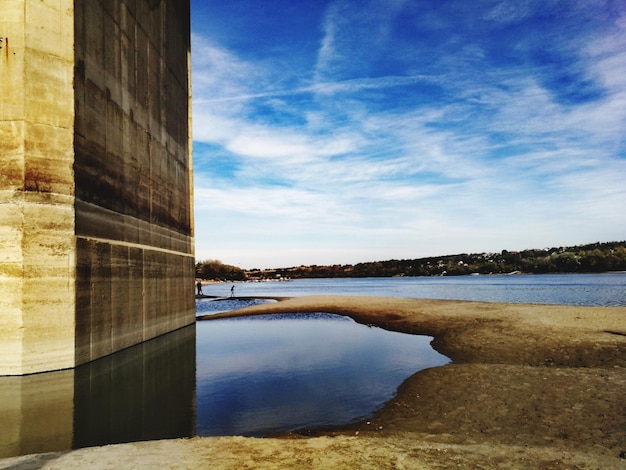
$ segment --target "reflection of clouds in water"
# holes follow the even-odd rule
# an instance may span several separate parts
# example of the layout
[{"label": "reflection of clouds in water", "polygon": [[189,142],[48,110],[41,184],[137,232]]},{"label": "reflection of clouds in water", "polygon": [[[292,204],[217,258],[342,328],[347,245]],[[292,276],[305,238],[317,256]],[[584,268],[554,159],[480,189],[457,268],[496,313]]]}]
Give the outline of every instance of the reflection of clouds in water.
[{"label": "reflection of clouds in water", "polygon": [[390,332],[357,324],[350,319],[320,313],[317,318],[265,319],[259,317],[201,322],[197,326],[197,378],[198,434],[203,435],[240,434],[254,435],[302,427],[344,423],[371,413],[391,397],[404,379],[421,369],[444,364],[449,361],[430,347],[431,338]]},{"label": "reflection of clouds in water", "polygon": [[295,367],[328,368],[333,364],[351,362],[359,357],[370,359],[373,368],[385,357],[390,367],[395,369],[425,362],[427,367],[431,353],[440,356],[429,346],[432,338],[386,331],[379,328],[368,328],[349,319],[287,319],[264,321],[257,317],[253,319],[221,320],[198,323],[197,328],[198,344],[197,348],[198,368],[203,367],[205,360],[209,369],[205,372],[212,376],[225,372],[246,374],[266,370],[288,370]]},{"label": "reflection of clouds in water", "polygon": [[198,345],[197,354],[199,358],[197,368],[202,367],[206,358],[208,368],[208,373],[212,376],[226,372],[230,374],[245,374],[268,370],[274,371],[288,369],[295,367],[313,367],[317,364],[332,363],[342,358],[342,350],[348,347],[355,348],[362,339],[359,335],[354,335],[350,332],[355,325],[351,322],[330,320],[331,325],[322,320],[277,320],[239,319],[237,320],[221,320],[198,323],[197,328]]}]

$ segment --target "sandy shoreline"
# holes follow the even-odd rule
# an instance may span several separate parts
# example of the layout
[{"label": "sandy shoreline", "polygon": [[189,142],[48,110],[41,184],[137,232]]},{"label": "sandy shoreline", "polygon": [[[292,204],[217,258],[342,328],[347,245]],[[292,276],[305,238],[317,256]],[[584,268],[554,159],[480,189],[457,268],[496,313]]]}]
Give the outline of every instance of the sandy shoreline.
[{"label": "sandy shoreline", "polygon": [[215,318],[266,313],[327,312],[350,316],[357,321],[397,331],[434,336],[433,347],[453,360],[453,364],[421,371],[405,381],[394,398],[370,420],[350,426],[263,439],[231,437],[186,439],[132,443],[0,460],[0,469],[71,468],[200,468],[362,468],[626,468],[626,434],[626,308],[554,306],[342,296],[311,296],[290,299],[211,316]]}]

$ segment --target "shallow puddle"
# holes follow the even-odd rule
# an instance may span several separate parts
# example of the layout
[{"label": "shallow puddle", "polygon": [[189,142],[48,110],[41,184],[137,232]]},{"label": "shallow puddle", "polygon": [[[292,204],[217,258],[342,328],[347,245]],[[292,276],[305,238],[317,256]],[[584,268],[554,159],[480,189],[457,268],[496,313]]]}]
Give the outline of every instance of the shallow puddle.
[{"label": "shallow puddle", "polygon": [[394,396],[399,385],[409,376],[422,369],[449,363],[448,358],[434,351],[430,345],[432,338],[398,333],[358,324],[346,317],[326,314],[294,315],[272,315],[202,322],[197,324],[197,434],[203,436],[228,435],[262,436],[271,433],[348,423],[368,416]]}]

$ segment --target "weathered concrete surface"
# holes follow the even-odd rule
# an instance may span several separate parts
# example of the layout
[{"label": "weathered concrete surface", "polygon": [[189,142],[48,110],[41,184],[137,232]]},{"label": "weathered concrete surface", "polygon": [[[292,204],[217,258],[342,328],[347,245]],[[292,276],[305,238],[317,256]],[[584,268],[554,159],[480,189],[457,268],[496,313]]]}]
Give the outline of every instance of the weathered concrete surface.
[{"label": "weathered concrete surface", "polygon": [[193,241],[189,98],[189,2],[172,0],[54,0],[10,0],[3,2],[0,17],[0,91],[0,291],[0,375],[22,374],[72,367],[194,322],[193,277]]},{"label": "weathered concrete surface", "polygon": [[75,308],[74,267],[76,256],[74,233],[73,135],[74,115],[72,80],[74,61],[72,0],[62,0],[57,2],[13,1],[3,2],[0,17],[0,36],[4,37],[0,53],[0,87],[2,94],[0,105],[0,221],[0,292],[0,374],[20,374],[42,370],[50,366],[57,368],[70,367],[74,364],[74,326]]},{"label": "weathered concrete surface", "polygon": [[76,447],[85,447],[106,442],[124,442],[195,435],[195,372],[196,368],[195,325],[186,327],[73,369],[26,375],[0,377],[0,469],[2,458],[34,453],[64,451]]}]

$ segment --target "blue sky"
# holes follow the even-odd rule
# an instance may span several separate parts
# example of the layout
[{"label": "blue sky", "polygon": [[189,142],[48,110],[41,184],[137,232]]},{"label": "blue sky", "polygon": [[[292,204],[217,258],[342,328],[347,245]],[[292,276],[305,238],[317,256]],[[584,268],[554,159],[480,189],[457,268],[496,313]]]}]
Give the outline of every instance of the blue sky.
[{"label": "blue sky", "polygon": [[216,259],[245,268],[261,268],[351,263],[473,252],[496,252],[626,239],[626,3],[622,0],[474,0],[327,0],[192,0],[193,153],[194,157],[196,259]]}]

